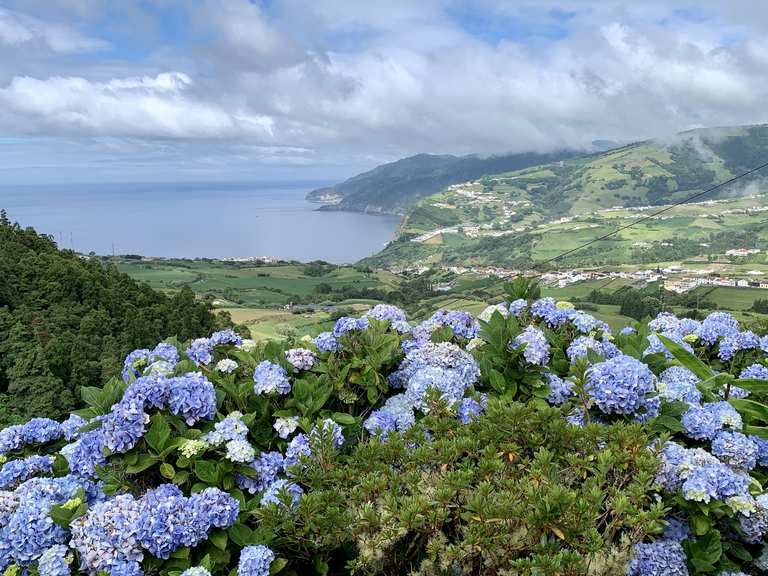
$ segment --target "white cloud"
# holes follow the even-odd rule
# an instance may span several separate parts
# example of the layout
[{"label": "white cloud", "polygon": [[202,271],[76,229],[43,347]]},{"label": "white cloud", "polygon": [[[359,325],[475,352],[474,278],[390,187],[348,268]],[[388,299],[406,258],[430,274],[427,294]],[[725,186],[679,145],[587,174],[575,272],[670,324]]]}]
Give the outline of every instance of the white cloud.
[{"label": "white cloud", "polygon": [[197,99],[189,92],[193,82],[185,73],[173,72],[160,74],[154,77],[137,77],[117,79],[106,82],[94,82],[78,77],[54,77],[43,80],[29,77],[15,77],[9,86],[0,90],[0,100],[11,112],[28,117],[37,123],[37,132],[72,133],[80,132],[91,135],[112,135],[141,137],[212,138],[250,136],[271,137],[272,124],[269,118],[251,113],[223,109],[215,104]]},{"label": "white cloud", "polygon": [[[168,46],[137,61],[84,62],[75,74],[57,72],[58,60],[47,73],[12,69],[0,89],[0,130],[9,135],[42,134],[172,140],[230,139],[239,147],[215,158],[254,158],[260,162],[345,161],[364,158],[366,162],[422,151],[459,153],[546,150],[562,147],[587,147],[593,139],[636,140],[700,126],[766,122],[762,104],[768,97],[768,44],[759,18],[750,20],[741,0],[728,3],[650,0],[635,3],[601,0],[542,0],[535,2],[474,2],[467,5],[472,16],[483,16],[500,30],[523,30],[485,38],[469,32],[465,22],[451,14],[461,0],[387,1],[326,0],[273,2],[269,11],[248,0],[201,0],[197,2],[164,2],[190,14],[188,42]],[[19,45],[43,39],[52,50],[62,51],[67,42],[56,44],[43,18],[4,17],[0,11],[0,43]],[[69,38],[89,39],[68,28]]]},{"label": "white cloud", "polygon": [[0,8],[0,44],[17,45],[40,41],[46,45],[52,52],[68,53],[88,52],[106,48],[110,45],[102,40],[82,35],[75,30],[67,26],[45,21],[12,11]]}]

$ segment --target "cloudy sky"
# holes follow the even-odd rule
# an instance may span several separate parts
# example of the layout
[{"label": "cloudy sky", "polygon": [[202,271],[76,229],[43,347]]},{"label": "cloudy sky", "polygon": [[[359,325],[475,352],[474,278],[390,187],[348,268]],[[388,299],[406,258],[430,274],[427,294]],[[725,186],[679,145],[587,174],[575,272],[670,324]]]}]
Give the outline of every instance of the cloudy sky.
[{"label": "cloudy sky", "polygon": [[551,150],[564,147],[588,148],[593,139],[632,141],[695,127],[768,122],[768,4],[751,0],[651,0],[628,2],[591,0],[0,0],[0,180],[7,182],[224,179],[303,179],[344,177],[381,162],[418,152],[489,153]]}]

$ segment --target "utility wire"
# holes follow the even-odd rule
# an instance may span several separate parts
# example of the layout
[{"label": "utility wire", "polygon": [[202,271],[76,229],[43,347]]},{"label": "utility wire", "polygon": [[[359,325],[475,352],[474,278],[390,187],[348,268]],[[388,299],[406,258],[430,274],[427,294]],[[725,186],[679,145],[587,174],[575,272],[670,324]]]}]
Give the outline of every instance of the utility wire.
[{"label": "utility wire", "polygon": [[624,230],[635,226],[641,223],[652,219],[661,214],[681,205],[685,204],[693,200],[734,182],[742,178],[752,174],[768,166],[768,161],[758,166],[745,172],[720,183],[705,190],[694,194],[682,200],[634,221],[631,223],[620,227],[606,234],[589,241],[572,249],[566,251],[556,256],[535,264],[534,268],[553,262],[595,243],[606,239]]}]

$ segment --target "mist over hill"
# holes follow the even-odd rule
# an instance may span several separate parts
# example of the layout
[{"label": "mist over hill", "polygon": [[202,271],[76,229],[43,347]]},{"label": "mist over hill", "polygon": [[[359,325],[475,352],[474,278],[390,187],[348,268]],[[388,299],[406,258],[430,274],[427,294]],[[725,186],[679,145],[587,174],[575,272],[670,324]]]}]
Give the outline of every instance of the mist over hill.
[{"label": "mist over hill", "polygon": [[[575,156],[517,170],[484,175],[467,184],[447,187],[417,202],[406,214],[397,239],[378,255],[365,262],[374,265],[402,265],[471,262],[486,264],[524,266],[556,254],[559,247],[571,247],[607,232],[638,217],[638,210],[645,206],[674,204],[765,162],[768,148],[768,125],[690,130],[668,138],[644,141],[589,155]],[[628,247],[650,242],[690,244],[676,256],[693,256],[704,252],[712,241],[711,234],[739,232],[760,243],[763,234],[758,223],[732,221],[729,210],[754,210],[756,206],[737,206],[714,211],[703,210],[683,217],[675,211],[666,215],[666,219],[679,215],[681,219],[662,233],[655,222],[644,230],[635,230],[624,239],[628,244],[618,251],[616,241],[608,251],[605,245],[579,255],[589,263],[624,263],[640,257]],[[697,200],[727,199],[759,194],[768,175],[759,173],[717,190]],[[635,211],[622,215],[622,222],[602,212],[617,206]]]}]

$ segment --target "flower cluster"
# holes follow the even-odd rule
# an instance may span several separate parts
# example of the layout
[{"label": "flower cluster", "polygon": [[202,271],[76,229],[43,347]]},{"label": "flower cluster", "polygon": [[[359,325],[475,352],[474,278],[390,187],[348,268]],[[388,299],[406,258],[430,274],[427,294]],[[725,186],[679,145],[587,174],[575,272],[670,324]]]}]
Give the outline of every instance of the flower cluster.
[{"label": "flower cluster", "polygon": [[[217,346],[228,345],[243,346],[244,342],[242,338],[232,330],[228,329],[213,333],[209,338],[198,338],[192,342],[186,351],[187,356],[198,366],[210,364],[213,359],[214,351]],[[248,348],[252,347],[249,343]]]},{"label": "flower cluster", "polygon": [[287,371],[280,365],[265,360],[258,364],[255,369],[253,376],[254,384],[254,392],[256,395],[277,393],[283,395],[288,394],[292,388],[289,380]]},{"label": "flower cluster", "polygon": [[[27,445],[42,444],[56,440],[62,437],[65,433],[64,425],[54,420],[47,418],[34,418],[22,425],[16,425],[8,427],[0,431],[0,456],[19,450]],[[71,435],[75,432],[70,429],[71,424],[68,419],[67,429]]]},{"label": "flower cluster", "polygon": [[175,367],[179,359],[178,349],[170,343],[159,343],[153,350],[143,349],[137,349],[132,352],[125,358],[122,376],[124,382],[128,383],[137,378],[143,375],[157,373],[168,375],[172,374]]},{"label": "flower cluster", "polygon": [[523,349],[523,356],[528,363],[535,365],[545,366],[549,360],[550,348],[545,334],[537,328],[529,325],[525,330],[514,339],[511,345],[512,349]]},{"label": "flower cluster", "polygon": [[642,409],[651,410],[653,405],[647,396],[655,391],[655,378],[648,366],[632,357],[624,355],[620,355],[594,365],[590,369],[585,390],[597,407],[605,414],[636,414]]},{"label": "flower cluster", "polygon": [[308,370],[317,362],[317,355],[312,351],[305,348],[294,348],[286,351],[285,356],[287,361],[293,368],[296,372]]},{"label": "flower cluster", "polygon": [[634,548],[627,576],[689,576],[685,553],[681,544],[677,540],[664,538],[651,543],[639,543]]},{"label": "flower cluster", "polygon": [[[68,535],[66,530],[54,523],[50,515],[51,507],[55,505],[62,505],[76,498],[78,493],[84,493],[88,502],[94,502],[103,497],[92,483],[73,476],[69,475],[57,478],[33,478],[22,483],[12,491],[0,491],[0,571],[13,563],[26,567],[38,560],[53,547],[67,543]],[[44,563],[53,567],[58,548],[47,555]]]}]

